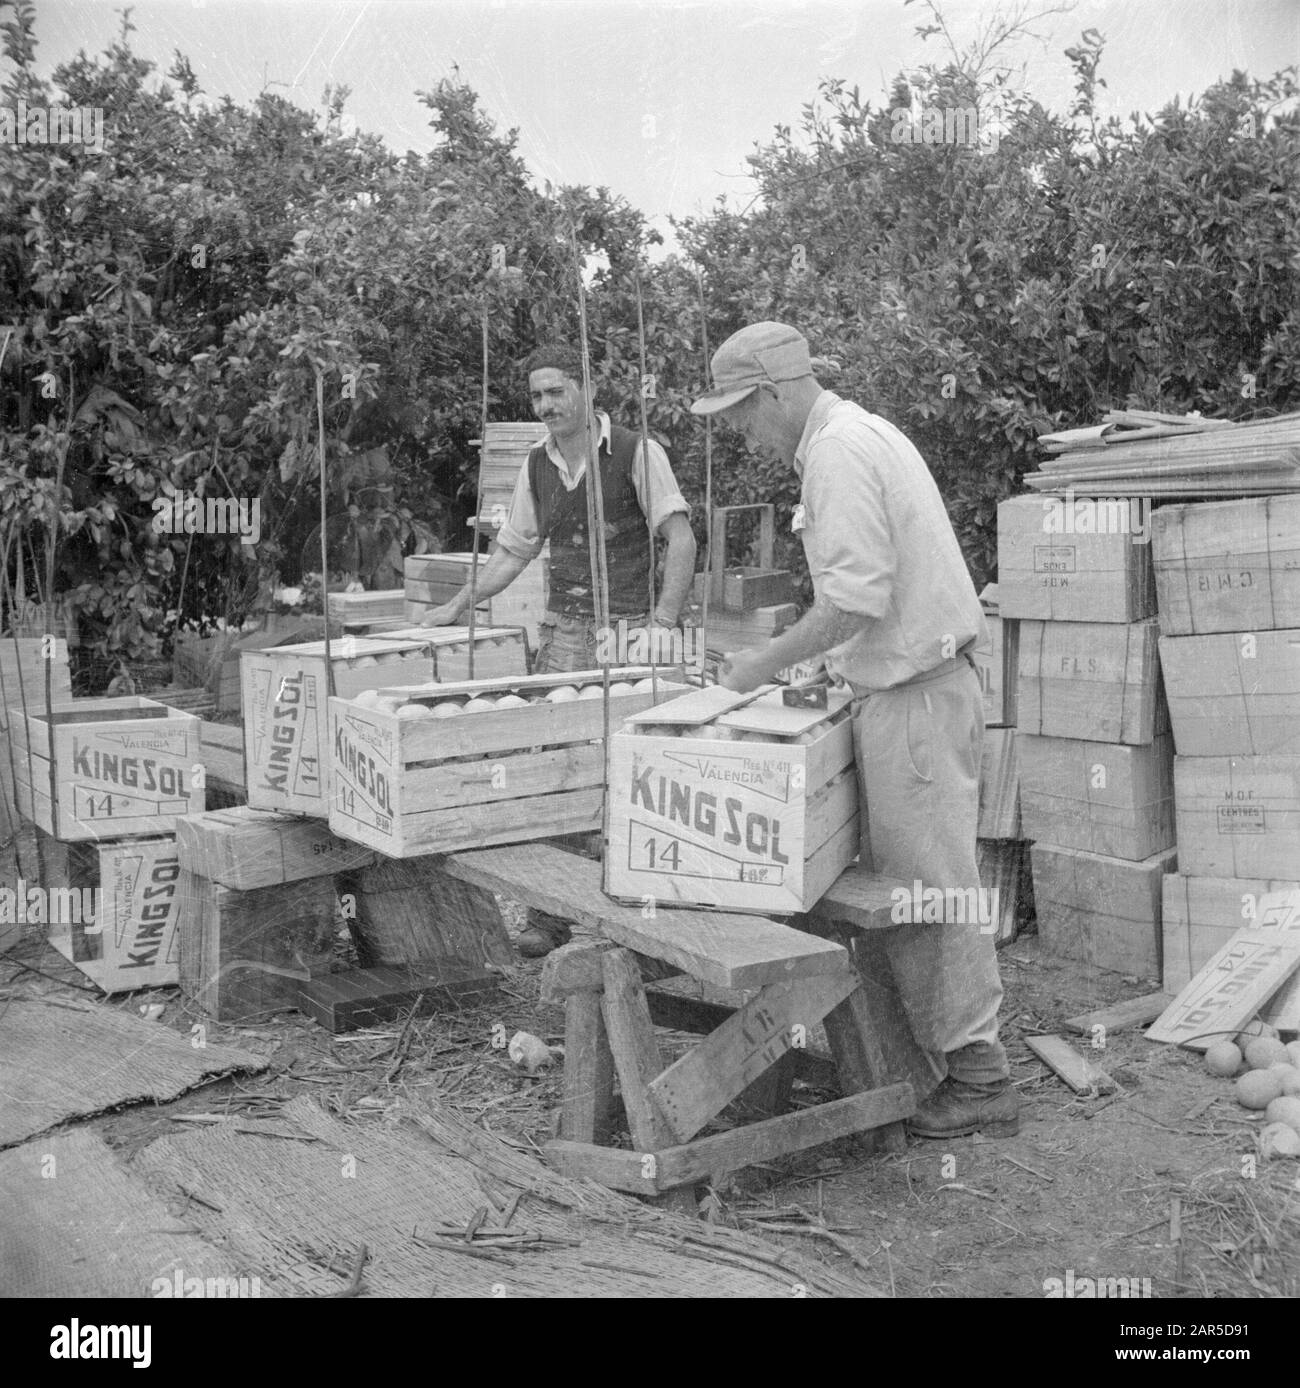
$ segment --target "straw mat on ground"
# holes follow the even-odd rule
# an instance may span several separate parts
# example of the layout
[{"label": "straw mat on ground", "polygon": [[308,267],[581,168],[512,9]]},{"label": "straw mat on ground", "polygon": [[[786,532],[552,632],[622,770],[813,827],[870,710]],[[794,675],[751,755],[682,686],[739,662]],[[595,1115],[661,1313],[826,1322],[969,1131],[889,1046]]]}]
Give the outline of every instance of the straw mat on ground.
[{"label": "straw mat on ground", "polygon": [[[263,1295],[328,1296],[344,1293],[363,1244],[368,1252],[359,1294],[388,1296],[709,1297],[879,1296],[864,1282],[744,1233],[679,1218],[589,1182],[563,1178],[443,1108],[411,1104],[361,1123],[328,1117],[311,1099],[299,1098],[281,1109],[280,1122],[301,1134],[303,1141],[250,1135],[227,1123],[154,1142],[135,1161],[158,1188],[187,1186],[200,1197],[185,1216],[262,1279]],[[532,1237],[537,1247],[492,1245],[492,1233]],[[454,1232],[471,1225],[486,1206],[487,1213],[471,1244]],[[515,1194],[522,1195],[506,1226],[503,1219]]]},{"label": "straw mat on ground", "polygon": [[133,1101],[170,1099],[203,1082],[234,1070],[265,1070],[267,1061],[237,1048],[213,1046],[194,1047],[189,1037],[106,1006],[14,1000],[0,1007],[0,1147],[9,1146],[72,1118],[92,1115]]}]

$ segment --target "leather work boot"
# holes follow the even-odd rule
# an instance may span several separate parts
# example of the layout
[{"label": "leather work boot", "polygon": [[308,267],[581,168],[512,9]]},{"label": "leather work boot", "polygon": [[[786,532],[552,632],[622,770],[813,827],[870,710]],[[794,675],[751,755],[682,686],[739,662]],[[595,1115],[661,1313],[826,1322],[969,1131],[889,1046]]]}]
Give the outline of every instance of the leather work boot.
[{"label": "leather work boot", "polygon": [[1019,1097],[1008,1078],[991,1085],[973,1084],[947,1077],[907,1122],[907,1131],[912,1136],[930,1139],[940,1139],[969,1135],[978,1131],[992,1137],[1014,1137],[1019,1131]]},{"label": "leather work boot", "polygon": [[571,938],[571,931],[567,924],[559,918],[539,911],[529,910],[526,927],[517,938],[516,944],[521,955],[526,958],[542,958],[558,947],[569,942]]}]

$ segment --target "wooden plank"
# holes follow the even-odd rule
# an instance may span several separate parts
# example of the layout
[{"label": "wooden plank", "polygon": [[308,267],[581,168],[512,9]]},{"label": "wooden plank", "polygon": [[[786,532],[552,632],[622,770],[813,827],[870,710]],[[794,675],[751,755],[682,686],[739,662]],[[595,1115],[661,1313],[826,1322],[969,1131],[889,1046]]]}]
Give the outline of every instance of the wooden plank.
[{"label": "wooden plank", "polygon": [[299,1010],[312,1017],[329,1032],[336,1034],[393,1020],[407,1012],[422,1015],[474,1006],[497,991],[498,979],[488,971],[454,960],[423,961],[417,968],[398,968],[353,969],[297,982]]},{"label": "wooden plank", "polygon": [[855,1095],[676,1146],[662,1149],[656,1154],[657,1184],[661,1189],[705,1180],[720,1171],[734,1171],[850,1135],[864,1132],[908,1118],[916,1109],[915,1096],[909,1084],[900,1084]]},{"label": "wooden plank", "polygon": [[[585,936],[552,950],[546,957],[540,981],[540,999],[550,1005],[561,1005],[568,994],[581,991],[600,991],[603,987],[602,955],[617,946],[613,941]],[[663,961],[637,954],[636,959],[643,980],[655,980],[678,975],[681,971]]]},{"label": "wooden plank", "polygon": [[374,852],[333,835],[323,822],[243,806],[187,817],[177,822],[177,840],[182,868],[232,888],[247,890],[366,866],[374,860]]},{"label": "wooden plank", "polygon": [[663,1068],[638,970],[628,950],[615,949],[602,957],[604,985],[600,1006],[620,1085],[633,1143],[643,1152],[653,1152],[673,1141],[673,1134],[648,1086]]},{"label": "wooden plank", "polygon": [[687,1142],[746,1088],[755,1082],[791,1048],[796,1025],[807,1032],[858,986],[857,979],[846,966],[843,976],[799,980],[768,985],[696,1047],[647,1084],[676,1142]]},{"label": "wooden plank", "polygon": [[1300,932],[1246,929],[1238,932],[1189,982],[1145,1035],[1147,1039],[1204,1050],[1219,1039],[1232,1039],[1300,967]]},{"label": "wooden plank", "polygon": [[1161,914],[1162,878],[1177,866],[1177,851],[1169,849],[1138,862],[1035,842],[1031,849],[1035,910],[1042,947],[1050,953],[1120,973],[1158,980],[1161,976]]},{"label": "wooden plank", "polygon": [[1169,729],[1168,709],[1161,694],[1157,619],[1152,617],[1136,622],[1022,621],[1019,635],[1017,725],[1022,732],[1111,743],[1143,744]]},{"label": "wooden plank", "polygon": [[759,917],[720,912],[666,909],[647,916],[644,907],[619,906],[601,895],[601,865],[542,843],[529,843],[505,849],[488,849],[451,855],[444,861],[447,873],[542,910],[574,921],[578,926],[595,931],[636,952],[667,961],[696,978],[728,988],[755,988],[771,982],[840,972],[845,956],[841,947]]},{"label": "wooden plank", "polygon": [[550,1167],[563,1175],[578,1179],[590,1179],[609,1188],[652,1197],[661,1194],[661,1188],[654,1176],[658,1163],[650,1159],[650,1155],[562,1139],[547,1141],[542,1147],[543,1158]]},{"label": "wooden plank", "polygon": [[871,872],[860,864],[855,864],[845,870],[810,909],[810,914],[825,920],[845,923],[860,931],[891,928],[899,923],[892,918],[896,901],[911,899],[912,884]]},{"label": "wooden plank", "polygon": [[1160,659],[1177,754],[1204,757],[1237,755],[1300,754],[1300,628],[1277,631],[1247,631],[1196,636],[1162,637],[1159,644]]},{"label": "wooden plank", "polygon": [[562,1112],[560,1134],[565,1140],[607,1144],[612,1132],[614,1063],[599,992],[585,990],[571,993],[565,999],[565,1045]]},{"label": "wooden plank", "polygon": [[1107,1034],[1147,1025],[1158,1018],[1172,1000],[1169,994],[1162,991],[1116,1002],[1097,1010],[1064,1020],[1062,1026],[1074,1032],[1090,1037],[1098,1026]]},{"label": "wooden plank", "polygon": [[1076,1051],[1061,1036],[1025,1036],[1025,1041],[1031,1051],[1077,1094],[1112,1092],[1116,1084],[1103,1069]]},{"label": "wooden plank", "polygon": [[986,727],[983,739],[979,783],[978,838],[990,840],[1017,840],[1021,838],[1020,792],[1020,777],[1016,743],[1017,728]]},{"label": "wooden plank", "polygon": [[1300,863],[1300,756],[1176,757],[1174,768],[1179,866],[1184,873],[1222,878],[1286,878],[1294,876]]},{"label": "wooden plank", "polygon": [[996,893],[997,919],[996,944],[1001,945],[1017,938],[1020,902],[1024,899],[1032,900],[1032,877],[1030,867],[1030,845],[1024,842],[1003,840],[989,841],[977,840],[977,860],[982,886]]}]

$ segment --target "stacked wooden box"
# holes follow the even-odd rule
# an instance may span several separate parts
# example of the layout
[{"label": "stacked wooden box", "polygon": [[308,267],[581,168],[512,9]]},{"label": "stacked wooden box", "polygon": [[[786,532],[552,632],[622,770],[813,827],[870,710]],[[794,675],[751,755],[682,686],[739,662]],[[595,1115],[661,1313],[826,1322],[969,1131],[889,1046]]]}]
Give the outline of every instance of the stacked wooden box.
[{"label": "stacked wooden box", "polygon": [[[86,892],[98,893],[91,918],[84,910],[50,923],[50,942],[109,993],[178,982],[176,826],[185,815],[204,810],[205,788],[197,717],[143,697],[67,700],[46,711],[42,703],[25,714],[10,708],[9,727],[15,760],[16,798],[19,812],[49,838],[68,845],[69,888],[84,902]],[[64,882],[41,882],[46,890],[63,888]]]},{"label": "stacked wooden box", "polygon": [[[329,814],[329,753],[326,743],[326,701],[330,693],[324,642],[314,642],[244,654],[242,673],[248,803],[256,808],[285,810],[325,817]],[[333,693],[345,699],[384,687],[464,680],[468,677],[471,645],[466,627],[436,627],[396,631],[373,637],[343,637],[329,645]],[[521,630],[485,627],[474,631],[474,675],[481,679],[525,674],[528,656]]]},{"label": "stacked wooden box", "polygon": [[[399,859],[599,829],[605,793],[603,675],[594,671],[385,690],[378,704],[340,697],[329,700],[333,795],[329,810],[330,826],[338,833]],[[661,677],[654,681],[647,666],[610,671],[610,720],[614,728],[627,716],[682,692],[683,686]]]},{"label": "stacked wooden box", "polygon": [[1017,691],[1022,833],[1031,841],[1035,906],[1041,940],[1054,952],[1112,970],[1150,978],[1161,977],[1161,877],[1174,868],[1173,751],[1159,670],[1153,572],[1147,535],[1089,523],[1099,513],[1092,498],[1015,498],[999,506],[999,595],[1002,616],[1020,618]]},{"label": "stacked wooden box", "polygon": [[995,890],[998,915],[997,943],[1007,943],[1015,938],[1020,905],[1030,895],[1029,844],[1022,839],[1016,721],[1018,620],[1001,616],[997,585],[989,584],[979,595],[990,637],[973,652],[983,694],[985,729],[980,771],[977,851],[981,882],[986,890]]},{"label": "stacked wooden box", "polygon": [[1237,930],[1257,918],[1259,900],[1265,893],[1300,884],[1300,496],[1272,496],[1243,501],[1174,505],[1159,509],[1153,517],[1153,553],[1161,629],[1160,646],[1175,746],[1175,797],[1179,873],[1164,880],[1165,991],[1177,992]]}]

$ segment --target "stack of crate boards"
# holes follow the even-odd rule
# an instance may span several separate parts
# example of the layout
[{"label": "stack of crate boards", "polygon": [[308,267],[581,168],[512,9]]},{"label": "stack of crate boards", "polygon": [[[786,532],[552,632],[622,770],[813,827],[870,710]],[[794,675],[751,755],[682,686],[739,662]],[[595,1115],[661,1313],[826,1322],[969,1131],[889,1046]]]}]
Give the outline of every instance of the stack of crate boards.
[{"label": "stack of crate boards", "polygon": [[996,943],[1009,943],[1016,938],[1018,917],[1031,898],[1029,844],[1022,838],[1016,725],[1019,620],[1001,615],[997,584],[990,584],[979,594],[989,635],[972,653],[982,689],[985,726],[979,781],[978,862],[982,887],[993,892],[997,911]]},{"label": "stack of crate boards", "polygon": [[61,652],[63,696],[47,704],[44,695],[4,710],[17,812],[35,827],[39,848],[35,866],[40,880],[23,881],[12,891],[29,925],[43,924],[51,944],[108,994],[173,984],[179,980],[177,823],[187,815],[203,811],[205,790],[197,716],[142,697],[72,699],[66,681],[66,654]]},{"label": "stack of crate boards", "polygon": [[1174,785],[1179,871],[1164,880],[1164,990],[1176,994],[1239,929],[1261,925],[1260,901],[1266,894],[1300,886],[1300,497],[1279,495],[1238,501],[1169,505],[1153,513],[1153,555],[1161,634],[1159,644],[1175,748]]},{"label": "stack of crate boards", "polygon": [[1093,498],[1037,496],[1010,499],[999,506],[999,595],[1001,616],[1019,621],[1016,711],[1022,834],[1032,842],[1033,891],[1040,938],[1049,951],[1117,972],[1157,981],[1161,976],[1162,878],[1176,868],[1172,737],[1160,674],[1154,579],[1148,529],[1126,523],[1130,509],[1102,510]]}]

